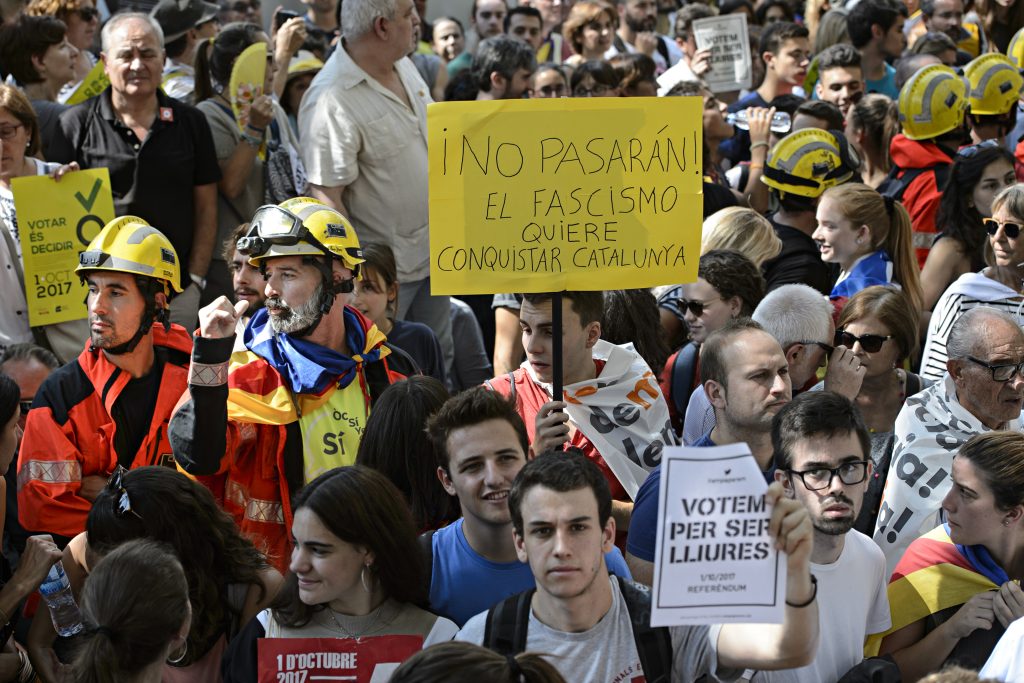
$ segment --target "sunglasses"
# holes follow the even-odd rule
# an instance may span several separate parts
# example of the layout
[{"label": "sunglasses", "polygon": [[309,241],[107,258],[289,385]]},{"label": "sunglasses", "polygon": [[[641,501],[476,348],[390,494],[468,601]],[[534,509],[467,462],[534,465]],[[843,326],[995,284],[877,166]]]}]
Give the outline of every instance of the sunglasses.
[{"label": "sunglasses", "polygon": [[83,7],[75,11],[84,22],[89,22],[99,17],[99,10],[94,7]]},{"label": "sunglasses", "polygon": [[122,518],[129,514],[133,515],[142,520],[140,515],[132,509],[131,503],[128,492],[123,485],[123,479],[124,475],[128,470],[121,465],[117,465],[106,486],[106,490],[114,493],[113,504],[113,510],[116,517]]},{"label": "sunglasses", "polygon": [[827,356],[831,356],[834,350],[834,347],[826,343],[822,342],[809,340],[795,342],[807,346],[813,345],[818,347],[824,351]]},{"label": "sunglasses", "polygon": [[688,310],[697,318],[701,317],[705,311],[705,308],[714,301],[723,299],[719,297],[704,302],[684,299],[681,298],[676,300],[679,310],[683,311]]},{"label": "sunglasses", "polygon": [[989,139],[976,144],[965,147],[957,152],[957,156],[964,158],[971,158],[983,150],[1001,147],[998,141],[993,139]]},{"label": "sunglasses", "polygon": [[1014,222],[1005,222],[1001,223],[993,218],[984,218],[982,221],[988,235],[995,236],[1001,226],[1007,238],[1012,239],[1018,238],[1022,229],[1022,224]]},{"label": "sunglasses", "polygon": [[873,334],[867,334],[859,336],[855,335],[844,330],[837,330],[835,336],[835,346],[841,345],[851,349],[855,343],[859,342],[863,350],[870,353],[878,352],[886,340],[894,339],[893,335],[889,335],[885,336]]}]

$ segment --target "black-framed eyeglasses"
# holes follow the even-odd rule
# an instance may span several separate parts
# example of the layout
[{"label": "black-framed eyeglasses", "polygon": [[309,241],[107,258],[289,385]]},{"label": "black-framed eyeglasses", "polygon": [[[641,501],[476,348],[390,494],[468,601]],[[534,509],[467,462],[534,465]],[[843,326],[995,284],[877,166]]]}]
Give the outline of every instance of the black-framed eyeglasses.
[{"label": "black-framed eyeglasses", "polygon": [[835,346],[844,346],[852,349],[855,343],[859,342],[863,350],[870,353],[874,353],[880,351],[884,342],[894,338],[893,334],[884,336],[875,334],[855,335],[841,329],[836,331],[835,336]]},{"label": "black-framed eyeglasses", "polygon": [[32,407],[33,400],[25,400],[19,401],[19,406],[21,416],[27,416]]},{"label": "black-framed eyeglasses", "polygon": [[1014,239],[1018,238],[1022,229],[1022,224],[1012,221],[1000,222],[992,218],[983,218],[982,221],[988,235],[995,236],[1000,228],[1003,228],[1005,235],[1010,239]]},{"label": "black-framed eyeglasses", "polygon": [[868,460],[847,461],[835,468],[817,468],[803,471],[787,470],[789,474],[798,476],[807,490],[818,491],[830,488],[834,477],[838,476],[844,485],[854,485],[863,482],[867,475]]},{"label": "black-framed eyeglasses", "polygon": [[957,156],[964,158],[971,158],[983,150],[997,148],[1001,146],[997,140],[989,139],[976,144],[970,145],[961,149],[957,152]]},{"label": "black-framed eyeglasses", "polygon": [[612,87],[599,83],[595,83],[592,88],[589,89],[582,85],[578,85],[573,91],[573,97],[599,97],[605,95]]},{"label": "black-framed eyeglasses", "polygon": [[992,379],[997,382],[1006,382],[1011,380],[1018,374],[1024,375],[1024,362],[1018,363],[1013,363],[995,364],[984,361],[973,356],[967,356],[967,359],[988,369],[991,373]]},{"label": "black-framed eyeglasses", "polygon": [[107,482],[106,489],[114,494],[113,503],[113,509],[115,516],[122,518],[129,514],[133,515],[142,520],[140,515],[133,510],[128,492],[123,485],[123,477],[128,471],[124,466],[118,465]]},{"label": "black-framed eyeglasses", "polygon": [[826,343],[818,341],[806,340],[796,342],[796,343],[808,346],[812,345],[817,346],[825,352],[825,354],[830,356],[834,352],[834,347]]}]

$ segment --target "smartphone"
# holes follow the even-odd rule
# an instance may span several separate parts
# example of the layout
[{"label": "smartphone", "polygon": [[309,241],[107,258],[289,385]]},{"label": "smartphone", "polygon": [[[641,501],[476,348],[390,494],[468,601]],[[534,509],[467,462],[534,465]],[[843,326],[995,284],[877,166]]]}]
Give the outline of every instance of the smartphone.
[{"label": "smartphone", "polygon": [[280,29],[288,20],[300,16],[299,13],[291,10],[281,9],[275,13],[274,19],[275,31]]}]

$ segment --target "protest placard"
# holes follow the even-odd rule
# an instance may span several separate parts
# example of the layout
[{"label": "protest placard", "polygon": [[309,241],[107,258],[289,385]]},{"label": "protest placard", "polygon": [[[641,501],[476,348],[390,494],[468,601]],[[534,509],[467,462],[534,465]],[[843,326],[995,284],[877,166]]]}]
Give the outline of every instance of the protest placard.
[{"label": "protest placard", "polygon": [[[253,101],[263,93],[264,88],[267,63],[267,53],[265,43],[257,42],[245,49],[234,62],[229,82],[228,97],[240,131],[244,132],[248,121],[249,109]],[[265,158],[265,145],[260,145],[259,156],[261,160]]]},{"label": "protest placard", "polygon": [[74,105],[85,101],[99,94],[111,84],[106,74],[103,61],[97,61],[97,62],[78,86],[72,93],[64,103],[68,105]]},{"label": "protest placard", "polygon": [[715,93],[732,92],[751,87],[752,78],[752,66],[746,16],[743,12],[694,20],[692,29],[698,50],[711,49],[711,68],[702,78]]},{"label": "protest placard", "polygon": [[312,683],[316,681],[349,681],[353,683],[386,683],[401,663],[423,647],[423,638],[418,636],[375,636],[362,638],[263,638],[258,641],[258,683]]},{"label": "protest placard", "polygon": [[12,179],[12,188],[18,221],[30,325],[37,326],[82,319],[87,315],[85,301],[87,290],[74,273],[80,254],[105,225],[115,217],[108,169],[99,168],[68,173],[57,182],[49,176],[25,176]]},{"label": "protest placard", "polygon": [[670,447],[663,450],[652,602],[652,626],[728,623],[782,623],[785,606],[786,563],[784,555],[777,550],[767,532],[771,512],[764,494],[768,490],[762,474],[746,444],[699,448]]},{"label": "protest placard", "polygon": [[700,97],[665,98],[588,98],[439,103],[428,108],[431,287],[433,294],[474,294],[632,288],[694,281],[698,264],[702,217],[702,105]]}]

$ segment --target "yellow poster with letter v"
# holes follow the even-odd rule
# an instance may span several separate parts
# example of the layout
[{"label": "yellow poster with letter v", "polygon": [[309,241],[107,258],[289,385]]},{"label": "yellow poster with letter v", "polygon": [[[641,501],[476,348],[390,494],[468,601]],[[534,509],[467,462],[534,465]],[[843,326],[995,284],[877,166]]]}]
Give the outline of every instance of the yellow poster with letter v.
[{"label": "yellow poster with letter v", "polygon": [[433,294],[473,294],[638,288],[695,281],[699,257],[702,219],[702,100],[698,97],[663,98],[581,98],[439,103],[428,108],[430,264],[431,289]]},{"label": "yellow poster with letter v", "polygon": [[30,325],[38,326],[85,318],[87,314],[85,303],[87,290],[74,273],[79,256],[107,222],[115,217],[108,169],[101,168],[68,173],[57,182],[49,176],[30,176],[13,178],[12,185],[23,259]]}]

